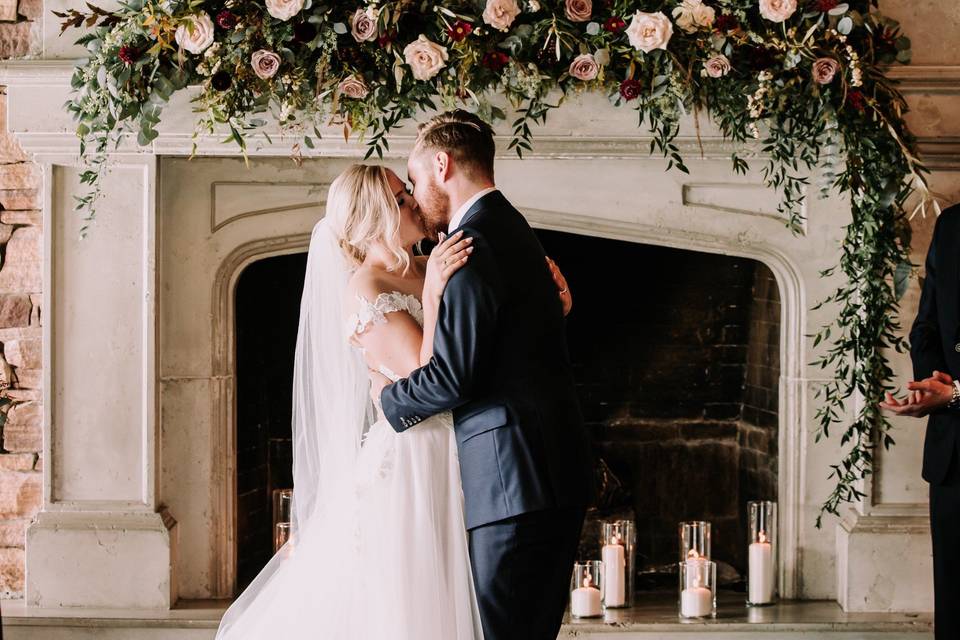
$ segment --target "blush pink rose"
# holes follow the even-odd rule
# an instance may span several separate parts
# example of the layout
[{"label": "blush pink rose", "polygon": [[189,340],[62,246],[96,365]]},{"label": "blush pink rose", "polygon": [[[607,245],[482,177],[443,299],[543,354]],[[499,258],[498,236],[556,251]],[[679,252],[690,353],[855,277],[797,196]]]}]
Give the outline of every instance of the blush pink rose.
[{"label": "blush pink rose", "polygon": [[599,65],[593,54],[582,54],[573,60],[569,68],[569,72],[571,76],[582,81],[590,81],[596,78],[599,72]]}]

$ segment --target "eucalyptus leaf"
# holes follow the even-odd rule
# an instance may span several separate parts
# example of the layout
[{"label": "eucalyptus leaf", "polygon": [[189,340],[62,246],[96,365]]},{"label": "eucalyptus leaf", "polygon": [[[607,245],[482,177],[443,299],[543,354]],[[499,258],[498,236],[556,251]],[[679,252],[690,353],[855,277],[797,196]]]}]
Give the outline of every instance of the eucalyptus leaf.
[{"label": "eucalyptus leaf", "polygon": [[845,3],[839,4],[828,12],[830,16],[839,16],[845,14],[849,9],[849,4]]},{"label": "eucalyptus leaf", "polygon": [[345,24],[341,22],[338,22],[333,25],[334,32],[338,34],[338,35],[342,35],[347,34],[348,30]]},{"label": "eucalyptus leaf", "polygon": [[853,20],[848,16],[846,16],[840,20],[837,25],[837,31],[844,35],[848,35],[852,31],[853,25]]}]

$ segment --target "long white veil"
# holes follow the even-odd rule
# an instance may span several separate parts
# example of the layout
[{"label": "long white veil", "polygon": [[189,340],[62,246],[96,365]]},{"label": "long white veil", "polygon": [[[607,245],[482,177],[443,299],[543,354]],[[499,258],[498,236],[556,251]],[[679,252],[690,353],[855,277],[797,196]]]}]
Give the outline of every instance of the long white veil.
[{"label": "long white veil", "polygon": [[[308,580],[314,589],[322,588],[323,578],[289,575],[310,566],[313,562],[293,563],[299,542],[307,530],[316,527],[327,528],[323,538],[330,543],[331,562],[339,562],[335,549],[349,544],[351,527],[350,519],[356,499],[354,492],[354,474],[363,431],[375,418],[368,393],[369,381],[362,355],[347,342],[342,308],[350,271],[328,219],[324,218],[316,224],[311,235],[295,353],[292,424],[294,480],[290,538],[225,613],[216,638],[221,639],[243,618],[243,635],[258,624],[258,613],[283,595],[267,588],[273,580],[286,571],[285,583],[302,584]],[[340,569],[327,566],[334,574]]]}]

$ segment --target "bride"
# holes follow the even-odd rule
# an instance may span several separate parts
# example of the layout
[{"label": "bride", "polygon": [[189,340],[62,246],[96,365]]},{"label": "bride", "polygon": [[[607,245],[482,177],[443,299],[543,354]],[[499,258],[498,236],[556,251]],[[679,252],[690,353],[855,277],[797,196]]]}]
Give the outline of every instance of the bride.
[{"label": "bride", "polygon": [[[449,412],[437,415],[398,435],[369,400],[368,368],[397,381],[430,360],[439,303],[448,278],[469,260],[471,239],[456,234],[442,241],[428,258],[414,256],[412,246],[426,234],[416,203],[395,173],[381,166],[353,165],[329,187],[325,217],[312,230],[295,358],[293,399],[294,497],[290,539],[225,613],[216,638],[220,640],[286,639],[429,640],[479,640],[483,637],[472,579],[453,422]],[[550,264],[559,289],[567,291],[561,274]]]}]

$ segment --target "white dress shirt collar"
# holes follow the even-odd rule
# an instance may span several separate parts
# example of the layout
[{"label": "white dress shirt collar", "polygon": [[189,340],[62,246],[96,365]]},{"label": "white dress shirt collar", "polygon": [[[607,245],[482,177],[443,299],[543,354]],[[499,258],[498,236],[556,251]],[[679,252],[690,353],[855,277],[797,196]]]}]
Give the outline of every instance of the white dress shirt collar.
[{"label": "white dress shirt collar", "polygon": [[448,228],[448,233],[451,233],[460,226],[462,219],[473,205],[482,197],[492,192],[497,190],[496,187],[489,187],[479,191],[464,203],[457,211],[450,220]]}]

